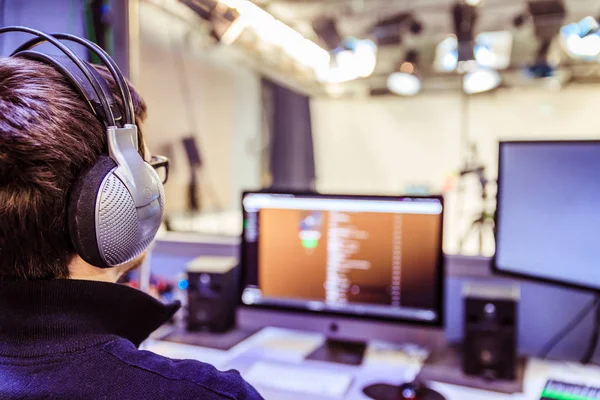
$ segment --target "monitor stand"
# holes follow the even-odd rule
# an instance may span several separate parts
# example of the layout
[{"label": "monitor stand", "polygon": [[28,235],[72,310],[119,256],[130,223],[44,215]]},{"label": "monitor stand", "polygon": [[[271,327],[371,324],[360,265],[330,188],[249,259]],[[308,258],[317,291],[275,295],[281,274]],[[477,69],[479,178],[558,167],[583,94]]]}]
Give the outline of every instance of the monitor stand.
[{"label": "monitor stand", "polygon": [[307,360],[315,360],[350,365],[361,365],[366,348],[366,343],[362,342],[352,342],[335,339],[327,338],[323,344],[306,357]]}]

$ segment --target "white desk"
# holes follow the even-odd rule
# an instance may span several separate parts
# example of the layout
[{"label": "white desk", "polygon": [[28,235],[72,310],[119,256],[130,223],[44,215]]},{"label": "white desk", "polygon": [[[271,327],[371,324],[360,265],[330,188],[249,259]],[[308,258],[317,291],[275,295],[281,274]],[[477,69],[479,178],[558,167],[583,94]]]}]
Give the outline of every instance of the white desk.
[{"label": "white desk", "polygon": [[[179,358],[194,359],[211,364],[221,370],[238,369],[243,375],[252,364],[259,360],[280,361],[340,371],[350,371],[354,376],[354,380],[345,397],[350,400],[363,400],[368,399],[362,392],[362,387],[375,382],[385,382],[398,385],[415,377],[421,366],[423,354],[417,351],[409,355],[398,347],[380,342],[370,343],[362,366],[346,366],[315,361],[304,361],[305,356],[323,342],[324,337],[319,334],[274,328],[266,328],[227,351],[223,351],[162,341],[148,341],[145,345],[146,349],[171,358]],[[581,384],[600,386],[600,367],[586,367],[573,363],[544,361],[533,359],[528,362],[525,374],[524,393],[508,395],[433,382],[429,385],[450,400],[499,400],[503,399],[522,400],[538,400],[545,382],[550,378]],[[305,394],[275,391],[256,386],[257,390],[268,400],[293,400],[308,399]],[[331,399],[326,397],[312,397],[312,399]]]}]

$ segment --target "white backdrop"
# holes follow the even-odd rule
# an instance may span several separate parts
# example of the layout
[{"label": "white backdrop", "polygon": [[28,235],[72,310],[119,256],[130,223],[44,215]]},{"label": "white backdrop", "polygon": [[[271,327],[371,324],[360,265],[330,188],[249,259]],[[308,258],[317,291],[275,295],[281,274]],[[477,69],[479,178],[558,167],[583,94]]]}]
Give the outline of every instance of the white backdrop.
[{"label": "white backdrop", "polygon": [[[460,131],[461,101],[459,93],[422,94],[413,98],[384,97],[359,99],[339,99],[317,98],[311,101],[317,172],[317,188],[323,192],[373,193],[402,194],[407,186],[417,184],[427,185],[435,192],[440,192],[449,175],[461,167],[461,142]],[[471,97],[468,123],[471,139],[477,143],[482,160],[488,167],[488,177],[495,179],[497,172],[497,144],[499,140],[516,139],[563,139],[600,138],[600,85],[570,86],[560,91],[552,91],[540,88],[508,89]],[[445,250],[450,253],[458,252],[457,241],[466,221],[458,223],[455,190],[447,195],[447,204]],[[467,182],[469,194],[465,203],[467,216],[477,214],[477,184],[474,177]],[[475,240],[470,240],[465,253],[476,253]],[[484,254],[493,254],[493,243],[488,239]]]}]

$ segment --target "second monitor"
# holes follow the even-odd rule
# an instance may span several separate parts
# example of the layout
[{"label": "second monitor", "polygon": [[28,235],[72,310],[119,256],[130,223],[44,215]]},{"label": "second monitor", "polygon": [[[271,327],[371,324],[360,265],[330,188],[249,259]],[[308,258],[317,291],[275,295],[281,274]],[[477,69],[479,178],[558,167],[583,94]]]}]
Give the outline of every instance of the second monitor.
[{"label": "second monitor", "polygon": [[280,311],[262,318],[270,325],[278,325],[293,318],[302,321],[302,328],[323,331],[331,338],[355,341],[375,338],[399,340],[403,338],[389,330],[409,324],[442,328],[443,324],[443,292],[444,278],[442,248],[443,218],[443,202],[441,197],[385,197],[266,193],[246,193],[243,198],[244,226],[242,245],[242,306],[253,311]]}]

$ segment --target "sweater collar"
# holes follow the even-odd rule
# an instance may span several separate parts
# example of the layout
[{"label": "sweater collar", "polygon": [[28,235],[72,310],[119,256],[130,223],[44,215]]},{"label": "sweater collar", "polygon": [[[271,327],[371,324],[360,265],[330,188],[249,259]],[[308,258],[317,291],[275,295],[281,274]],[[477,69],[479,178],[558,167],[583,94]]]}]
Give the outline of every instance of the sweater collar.
[{"label": "sweater collar", "polygon": [[179,302],[165,305],[154,298],[136,289],[113,283],[77,280],[19,281],[0,280],[0,355],[31,356],[55,352],[74,351],[110,340],[116,336],[127,339],[137,347],[156,329],[170,319],[180,307]]}]

